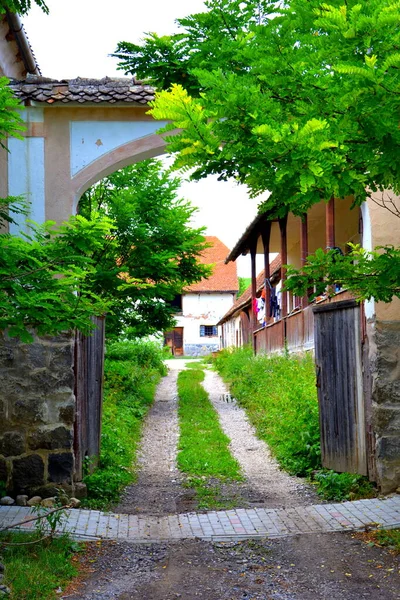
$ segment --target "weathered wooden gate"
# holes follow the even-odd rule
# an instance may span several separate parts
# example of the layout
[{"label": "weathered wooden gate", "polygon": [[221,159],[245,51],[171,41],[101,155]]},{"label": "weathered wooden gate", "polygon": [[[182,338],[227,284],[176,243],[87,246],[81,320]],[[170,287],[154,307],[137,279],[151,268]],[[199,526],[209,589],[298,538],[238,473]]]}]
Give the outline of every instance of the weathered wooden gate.
[{"label": "weathered wooden gate", "polygon": [[363,382],[361,321],[360,306],[352,299],[339,302],[334,302],[313,308],[315,320],[315,351],[317,374],[317,381],[320,412],[321,446],[323,466],[341,472],[348,472],[367,475],[366,429]]},{"label": "weathered wooden gate", "polygon": [[75,383],[76,413],[74,429],[75,477],[78,482],[82,477],[82,473],[85,457],[90,458],[89,467],[91,468],[96,464],[100,451],[101,422],[103,385],[104,349],[105,318],[93,318],[96,327],[91,336],[85,336],[80,333],[76,333],[75,344]]}]

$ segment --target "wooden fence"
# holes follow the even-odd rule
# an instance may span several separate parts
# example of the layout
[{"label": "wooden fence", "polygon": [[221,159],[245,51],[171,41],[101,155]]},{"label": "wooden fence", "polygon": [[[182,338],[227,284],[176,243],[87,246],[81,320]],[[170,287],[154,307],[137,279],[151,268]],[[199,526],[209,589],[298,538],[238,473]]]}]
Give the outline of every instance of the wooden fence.
[{"label": "wooden fence", "polygon": [[85,457],[89,457],[89,468],[93,468],[97,461],[100,450],[101,420],[102,408],[103,382],[104,350],[105,318],[93,318],[96,327],[91,336],[85,336],[80,333],[76,333],[75,344],[75,381],[76,415],[74,429],[75,477],[78,482],[82,478]]}]

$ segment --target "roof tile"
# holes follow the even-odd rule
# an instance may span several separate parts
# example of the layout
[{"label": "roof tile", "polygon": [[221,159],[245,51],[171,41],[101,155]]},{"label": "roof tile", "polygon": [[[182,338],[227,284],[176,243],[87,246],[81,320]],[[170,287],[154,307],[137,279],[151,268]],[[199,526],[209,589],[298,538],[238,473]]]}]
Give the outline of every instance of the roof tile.
[{"label": "roof tile", "polygon": [[17,98],[24,102],[28,101],[41,102],[51,104],[58,102],[66,103],[71,102],[77,102],[82,103],[89,102],[114,104],[118,102],[140,104],[145,105],[154,99],[154,88],[148,85],[142,85],[133,78],[118,78],[88,79],[80,78],[69,80],[56,80],[34,75],[28,75],[27,79],[20,81],[11,79],[10,86]]},{"label": "roof tile", "polygon": [[212,236],[206,236],[206,240],[211,246],[206,248],[200,257],[201,264],[211,264],[215,265],[212,275],[207,279],[203,279],[199,282],[191,285],[184,291],[193,293],[208,292],[237,292],[239,288],[238,284],[237,269],[235,262],[228,265],[223,264],[225,259],[230,250],[220,241],[218,237]]}]

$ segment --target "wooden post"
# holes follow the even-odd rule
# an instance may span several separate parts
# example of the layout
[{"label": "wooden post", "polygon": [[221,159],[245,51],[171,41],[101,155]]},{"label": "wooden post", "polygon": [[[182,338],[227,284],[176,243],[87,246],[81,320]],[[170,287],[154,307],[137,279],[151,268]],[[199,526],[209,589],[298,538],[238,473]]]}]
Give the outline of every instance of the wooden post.
[{"label": "wooden post", "polygon": [[271,228],[272,224],[270,220],[266,224],[265,229],[262,233],[262,238],[264,250],[264,278],[269,281],[265,285],[266,294],[265,297],[265,321],[267,325],[270,318],[269,316],[271,294],[269,282],[271,274],[270,271],[269,252],[270,254],[270,240]]},{"label": "wooden post", "polygon": [[[281,281],[283,286],[286,279],[286,270],[283,265],[287,264],[287,215],[284,217],[279,219],[279,223],[281,238],[281,264],[282,262],[281,271]],[[281,316],[283,319],[287,314],[287,292],[282,291],[282,295]]]},{"label": "wooden post", "polygon": [[252,295],[251,318],[251,325],[252,339],[253,349],[256,353],[256,341],[254,333],[257,327],[257,321],[256,314],[254,308],[257,290],[257,286],[256,277],[257,277],[256,270],[256,259],[257,241],[257,237],[252,243],[250,248],[251,260],[251,283]]},{"label": "wooden post", "polygon": [[332,196],[326,206],[326,248],[333,248],[335,245],[335,200]]},{"label": "wooden post", "polygon": [[[308,246],[308,216],[306,212],[301,218],[300,237],[300,250],[301,264],[302,268],[305,263],[306,263],[307,257],[309,253]],[[309,305],[308,299],[308,292],[302,298],[301,305],[303,309]]]}]

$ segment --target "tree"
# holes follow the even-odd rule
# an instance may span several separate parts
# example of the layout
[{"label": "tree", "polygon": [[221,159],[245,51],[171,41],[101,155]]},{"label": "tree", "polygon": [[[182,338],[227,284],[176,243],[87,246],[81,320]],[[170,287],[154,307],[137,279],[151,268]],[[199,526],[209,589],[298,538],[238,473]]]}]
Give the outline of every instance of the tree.
[{"label": "tree", "polygon": [[183,32],[168,38],[147,37],[141,47],[120,43],[116,53],[125,71],[147,78],[157,85],[168,85],[170,89],[159,89],[150,113],[156,118],[170,121],[163,131],[182,130],[168,137],[168,150],[176,153],[175,168],[194,169],[193,178],[200,178],[216,172],[222,180],[231,177],[248,186],[253,196],[269,189],[272,195],[259,207],[273,216],[282,216],[290,211],[301,216],[320,199],[354,197],[354,205],[360,205],[371,192],[388,190],[397,195],[400,191],[400,131],[398,124],[400,105],[400,13],[397,2],[390,0],[333,0],[328,4],[315,0],[290,0],[284,4],[266,0],[211,0],[206,3],[209,11],[179,20]]},{"label": "tree", "polygon": [[[22,15],[26,14],[30,10],[32,6],[31,0],[0,0],[0,13],[5,13],[3,12],[9,11],[13,13],[18,13]],[[44,0],[34,0],[34,3],[41,8],[44,13],[48,14],[49,10]]]},{"label": "tree", "polygon": [[93,292],[111,302],[106,322],[106,336],[117,337],[122,333],[127,337],[135,337],[169,329],[174,323],[172,301],[176,295],[181,293],[184,287],[198,281],[210,273],[210,269],[197,261],[206,244],[201,229],[191,229],[190,219],[195,210],[188,202],[179,198],[177,194],[180,183],[179,179],[170,177],[162,168],[162,162],[155,160],[148,160],[116,172],[91,188],[81,199],[79,207],[80,214],[90,219],[106,214],[113,224],[106,245],[93,254],[92,259],[96,265],[96,271],[93,277]]},{"label": "tree", "polygon": [[[30,223],[31,233],[17,236],[6,233],[0,233],[0,331],[7,330],[7,334],[27,342],[32,340],[31,330],[35,329],[38,334],[55,334],[65,331],[77,329],[87,334],[91,332],[94,326],[92,320],[93,315],[102,315],[109,307],[109,303],[94,292],[91,283],[95,268],[92,256],[104,246],[104,240],[110,230],[110,221],[106,217],[89,220],[77,215],[57,228],[54,222],[47,222],[41,226]],[[15,205],[2,200],[0,212],[0,225],[5,223],[2,214],[10,223]],[[20,205],[16,212],[24,212]]]}]

